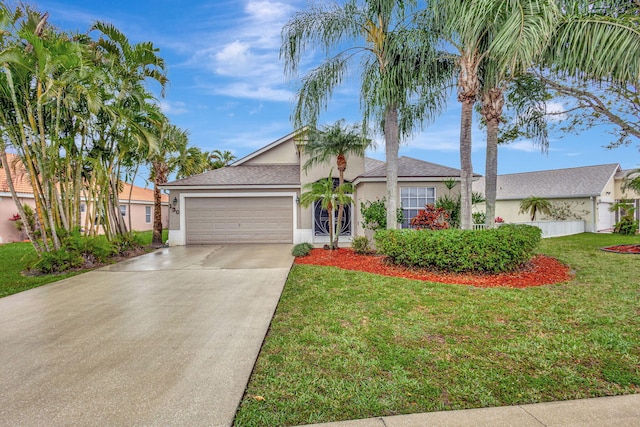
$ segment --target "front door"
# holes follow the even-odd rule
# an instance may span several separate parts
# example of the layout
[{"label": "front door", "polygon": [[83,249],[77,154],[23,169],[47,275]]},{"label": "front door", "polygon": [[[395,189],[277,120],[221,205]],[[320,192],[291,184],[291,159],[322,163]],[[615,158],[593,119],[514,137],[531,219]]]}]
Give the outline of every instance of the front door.
[{"label": "front door", "polygon": [[[313,228],[314,236],[320,237],[321,236],[329,237],[329,211],[322,209],[321,202],[318,201],[314,203],[314,224]],[[345,205],[344,210],[341,227],[340,228],[340,236],[352,236],[352,205]],[[334,224],[336,223],[338,215],[338,211],[337,207],[334,211]]]}]

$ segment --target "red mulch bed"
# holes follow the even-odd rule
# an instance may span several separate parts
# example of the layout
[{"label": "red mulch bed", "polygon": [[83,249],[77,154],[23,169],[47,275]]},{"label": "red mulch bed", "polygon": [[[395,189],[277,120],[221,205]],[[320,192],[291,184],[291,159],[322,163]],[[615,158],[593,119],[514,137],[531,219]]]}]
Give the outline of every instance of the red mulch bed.
[{"label": "red mulch bed", "polygon": [[358,255],[351,249],[342,248],[335,250],[313,249],[309,255],[304,257],[297,257],[294,261],[298,264],[304,264],[339,267],[343,269],[360,271],[389,276],[451,284],[462,284],[480,287],[500,287],[521,288],[566,282],[572,278],[569,267],[561,263],[554,258],[542,255],[538,255],[516,272],[497,274],[461,274],[438,272],[421,269],[412,269],[390,263],[385,257],[374,255]]},{"label": "red mulch bed", "polygon": [[622,245],[611,246],[602,248],[600,248],[604,251],[619,253],[632,254],[640,254],[640,244],[624,244]]}]

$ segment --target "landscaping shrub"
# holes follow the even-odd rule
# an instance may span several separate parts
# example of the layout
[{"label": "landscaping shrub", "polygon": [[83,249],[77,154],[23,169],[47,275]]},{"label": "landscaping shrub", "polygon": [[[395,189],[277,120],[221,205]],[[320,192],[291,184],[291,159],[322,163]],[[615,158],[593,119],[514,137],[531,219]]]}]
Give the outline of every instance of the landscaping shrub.
[{"label": "landscaping shrub", "polygon": [[494,229],[486,230],[464,230],[452,229],[435,231],[429,230],[379,230],[374,236],[378,252],[388,256],[394,263],[408,266],[426,268],[442,271],[482,273],[496,273],[514,270],[531,258],[541,238],[540,228],[524,225],[514,225],[508,224]]},{"label": "landscaping shrub", "polygon": [[352,247],[355,253],[360,254],[368,254],[372,252],[371,247],[371,243],[369,239],[365,236],[357,236],[352,239]]},{"label": "landscaping shrub", "polygon": [[635,235],[638,229],[638,221],[634,220],[632,216],[623,216],[615,225],[614,232],[619,234],[626,235]]},{"label": "landscaping shrub", "polygon": [[82,266],[84,261],[82,257],[77,251],[68,251],[66,248],[54,251],[42,253],[38,261],[34,264],[33,269],[43,274],[48,274],[57,273]]},{"label": "landscaping shrub", "polygon": [[436,207],[433,205],[426,205],[424,209],[419,211],[415,217],[411,219],[411,226],[416,229],[438,230],[449,229],[449,215],[445,209],[441,207]]},{"label": "landscaping shrub", "polygon": [[294,246],[291,252],[291,253],[294,257],[298,257],[307,256],[313,248],[313,245],[307,242],[303,243],[301,243]]},{"label": "landscaping shrub", "polygon": [[485,224],[486,220],[486,214],[483,212],[475,212],[473,213],[472,214],[473,224]]},{"label": "landscaping shrub", "polygon": [[130,233],[119,235],[114,238],[112,242],[116,254],[120,256],[126,257],[130,255],[134,254],[138,252],[143,248],[144,244],[142,236],[136,233],[130,232]]},{"label": "landscaping shrub", "polygon": [[[383,198],[375,201],[371,201],[361,202],[360,209],[363,218],[362,225],[364,229],[375,230],[386,229],[387,224],[386,213],[387,215],[386,200],[387,199]],[[402,209],[397,207],[396,216],[396,220],[398,224],[402,223],[404,218]]]}]

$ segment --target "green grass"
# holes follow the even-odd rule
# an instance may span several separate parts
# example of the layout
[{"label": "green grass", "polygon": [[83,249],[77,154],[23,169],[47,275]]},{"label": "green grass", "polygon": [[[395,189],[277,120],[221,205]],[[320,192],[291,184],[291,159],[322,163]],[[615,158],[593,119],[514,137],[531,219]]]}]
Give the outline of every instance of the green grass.
[{"label": "green grass", "polygon": [[327,267],[297,265],[293,268],[235,421],[236,426],[294,425],[443,410],[508,405],[633,393],[640,391],[640,256],[600,252],[599,247],[622,243],[640,243],[640,238],[611,235],[584,234],[576,236],[543,240],[540,251],[557,257],[575,270],[575,277],[570,283],[523,289],[486,289],[391,278]]},{"label": "green grass", "polygon": [[[35,276],[25,276],[21,273],[25,271],[38,259],[36,253],[31,243],[10,243],[8,244],[0,245],[0,297],[3,297],[70,277],[87,270],[73,272],[64,274]],[[142,236],[143,244],[150,245],[152,238],[152,233],[150,231],[137,233]],[[163,235],[163,241],[166,241],[168,231],[164,230]]]}]

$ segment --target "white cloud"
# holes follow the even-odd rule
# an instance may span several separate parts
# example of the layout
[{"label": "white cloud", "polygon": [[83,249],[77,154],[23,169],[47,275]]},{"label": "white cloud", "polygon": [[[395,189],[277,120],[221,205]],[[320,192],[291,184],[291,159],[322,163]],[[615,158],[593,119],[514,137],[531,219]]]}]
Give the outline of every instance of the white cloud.
[{"label": "white cloud", "polygon": [[535,144],[530,140],[524,140],[515,142],[499,146],[507,149],[528,152],[540,152],[541,149],[539,145]]},{"label": "white cloud", "polygon": [[567,114],[565,113],[566,109],[562,103],[556,102],[547,102],[546,105],[546,111],[548,115],[546,120],[554,122],[562,121],[567,119]]},{"label": "white cloud", "polygon": [[212,88],[212,92],[219,94],[237,98],[252,99],[267,101],[271,101],[286,102],[291,100],[293,95],[289,90],[274,88],[267,86],[263,86],[248,82],[239,82],[226,85],[217,86]]},{"label": "white cloud", "polygon": [[290,101],[292,96],[285,86],[284,72],[283,67],[279,60],[280,36],[281,29],[291,15],[294,7],[286,1],[250,0],[244,6],[242,15],[226,23],[229,29],[221,32],[210,30],[210,34],[200,36],[199,40],[193,39],[192,54],[186,65],[206,70],[213,74],[211,78],[223,83],[217,83],[214,93],[238,98],[280,102]]},{"label": "white cloud", "polygon": [[173,102],[165,100],[159,102],[160,109],[164,114],[171,115],[178,115],[186,113],[190,111],[187,108],[185,103],[180,101]]}]

